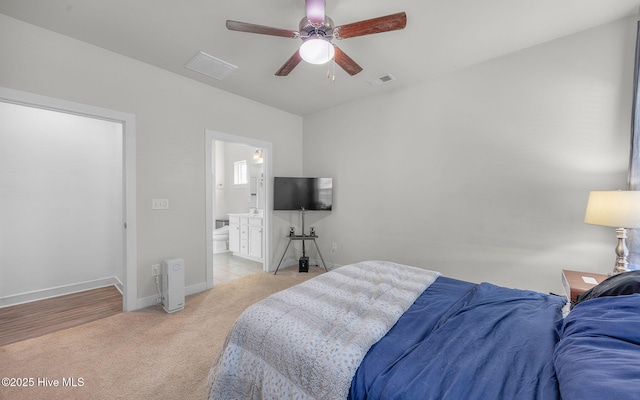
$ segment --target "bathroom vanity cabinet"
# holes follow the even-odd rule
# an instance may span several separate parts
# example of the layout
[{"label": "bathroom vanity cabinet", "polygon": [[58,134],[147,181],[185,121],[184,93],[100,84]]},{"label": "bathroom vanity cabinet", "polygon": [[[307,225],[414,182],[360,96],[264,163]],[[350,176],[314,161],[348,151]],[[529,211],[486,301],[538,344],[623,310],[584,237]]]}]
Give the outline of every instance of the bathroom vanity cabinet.
[{"label": "bathroom vanity cabinet", "polygon": [[249,214],[229,214],[229,250],[233,252],[233,255],[238,256],[257,261],[263,262],[263,217]]}]

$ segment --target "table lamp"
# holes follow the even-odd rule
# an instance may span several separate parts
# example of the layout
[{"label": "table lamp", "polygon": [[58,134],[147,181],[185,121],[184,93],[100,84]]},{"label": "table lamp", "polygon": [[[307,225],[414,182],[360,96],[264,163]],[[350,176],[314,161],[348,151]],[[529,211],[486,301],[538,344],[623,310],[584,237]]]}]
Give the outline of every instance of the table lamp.
[{"label": "table lamp", "polygon": [[640,228],[640,191],[591,191],[589,197],[584,222],[588,224],[612,227],[618,228],[616,230],[618,241],[615,251],[617,256],[612,275],[624,272],[630,271],[627,258],[629,253],[626,243],[627,233],[627,228]]}]

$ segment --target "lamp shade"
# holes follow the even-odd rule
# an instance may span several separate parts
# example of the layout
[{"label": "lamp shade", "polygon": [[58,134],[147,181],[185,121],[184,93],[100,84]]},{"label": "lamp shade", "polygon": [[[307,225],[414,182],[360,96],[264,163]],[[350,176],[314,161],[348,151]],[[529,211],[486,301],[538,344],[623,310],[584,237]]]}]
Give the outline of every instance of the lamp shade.
[{"label": "lamp shade", "polygon": [[640,191],[591,191],[589,197],[584,222],[588,224],[606,226],[620,228],[640,228]]},{"label": "lamp shade", "polygon": [[300,46],[299,53],[303,60],[312,64],[324,64],[333,58],[335,51],[333,46],[327,39],[315,38],[313,39],[308,39]]}]

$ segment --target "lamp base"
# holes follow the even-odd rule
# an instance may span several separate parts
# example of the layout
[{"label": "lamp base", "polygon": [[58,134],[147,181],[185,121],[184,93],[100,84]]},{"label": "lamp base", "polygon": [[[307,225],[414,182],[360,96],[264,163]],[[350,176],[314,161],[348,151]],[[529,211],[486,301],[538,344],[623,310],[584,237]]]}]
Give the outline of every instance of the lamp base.
[{"label": "lamp base", "polygon": [[620,267],[616,265],[613,269],[612,273],[610,274],[611,276],[626,272],[630,272],[632,270],[627,267]]},{"label": "lamp base", "polygon": [[628,262],[627,258],[629,253],[628,249],[626,245],[627,232],[626,228],[617,228],[616,231],[618,242],[615,251],[617,256],[613,271],[610,275],[616,275],[625,272],[629,272]]}]

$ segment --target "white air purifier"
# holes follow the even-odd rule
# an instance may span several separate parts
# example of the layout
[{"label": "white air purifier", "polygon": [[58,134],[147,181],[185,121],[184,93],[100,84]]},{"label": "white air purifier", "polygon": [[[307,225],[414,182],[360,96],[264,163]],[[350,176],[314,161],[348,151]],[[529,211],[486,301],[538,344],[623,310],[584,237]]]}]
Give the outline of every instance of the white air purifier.
[{"label": "white air purifier", "polygon": [[174,258],[165,260],[162,263],[162,284],[163,288],[162,297],[164,310],[168,313],[178,312],[184,308],[185,298],[184,260],[179,258]]}]

